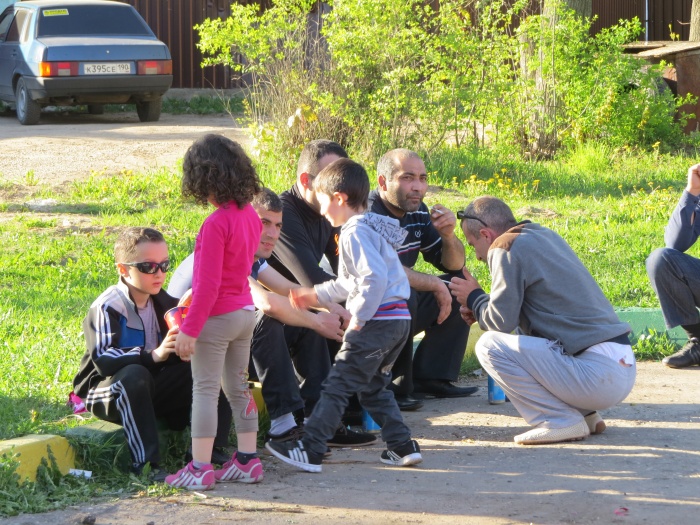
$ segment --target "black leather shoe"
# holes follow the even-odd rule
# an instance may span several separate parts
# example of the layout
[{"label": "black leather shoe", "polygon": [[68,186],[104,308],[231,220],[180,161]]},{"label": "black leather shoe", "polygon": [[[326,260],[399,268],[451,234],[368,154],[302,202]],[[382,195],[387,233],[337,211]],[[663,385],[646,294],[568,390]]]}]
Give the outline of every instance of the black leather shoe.
[{"label": "black leather shoe", "polygon": [[414,411],[419,409],[423,406],[423,402],[410,396],[398,395],[395,394],[395,399],[401,411]]},{"label": "black leather shoe", "polygon": [[691,338],[683,347],[682,349],[670,356],[665,357],[661,362],[665,365],[672,368],[684,368],[689,366],[700,365],[700,341],[696,338]]},{"label": "black leather shoe", "polygon": [[466,397],[475,393],[480,389],[477,387],[459,387],[446,380],[414,380],[414,392],[420,394],[432,396],[439,398],[445,398]]}]

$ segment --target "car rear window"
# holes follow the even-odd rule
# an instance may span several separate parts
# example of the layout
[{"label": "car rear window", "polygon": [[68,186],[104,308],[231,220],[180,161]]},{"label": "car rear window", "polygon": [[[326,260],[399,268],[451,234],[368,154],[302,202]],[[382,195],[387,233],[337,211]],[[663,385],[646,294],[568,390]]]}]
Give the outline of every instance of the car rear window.
[{"label": "car rear window", "polygon": [[117,35],[154,36],[150,29],[137,12],[128,6],[81,6],[71,5],[62,8],[54,7],[42,9],[38,22],[37,36],[71,36],[94,35]]}]

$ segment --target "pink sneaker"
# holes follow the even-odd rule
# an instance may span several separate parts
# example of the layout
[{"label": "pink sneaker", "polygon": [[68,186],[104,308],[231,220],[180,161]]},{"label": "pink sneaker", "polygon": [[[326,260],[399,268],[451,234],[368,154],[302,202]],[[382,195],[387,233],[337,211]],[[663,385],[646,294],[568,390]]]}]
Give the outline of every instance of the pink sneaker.
[{"label": "pink sneaker", "polygon": [[214,487],[216,482],[216,477],[212,464],[205,465],[200,469],[194,469],[193,462],[189,462],[186,466],[175,474],[170,475],[165,478],[165,481],[168,485],[179,488],[184,488],[190,490],[208,490]]},{"label": "pink sneaker", "polygon": [[237,459],[236,452],[231,459],[223,465],[221,469],[215,470],[214,474],[217,482],[230,482],[257,483],[263,480],[263,469],[262,464],[258,458],[253,458],[245,465],[240,464]]}]

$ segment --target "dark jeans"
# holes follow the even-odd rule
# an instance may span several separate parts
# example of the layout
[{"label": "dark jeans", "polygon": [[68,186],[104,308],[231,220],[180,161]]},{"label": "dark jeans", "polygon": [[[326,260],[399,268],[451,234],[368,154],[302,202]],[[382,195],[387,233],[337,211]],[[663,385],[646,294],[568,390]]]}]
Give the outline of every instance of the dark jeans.
[{"label": "dark jeans", "polygon": [[700,305],[700,260],[680,251],[669,248],[661,248],[651,253],[646,262],[648,276],[659,300],[666,325],[669,329],[681,325],[692,325],[700,322],[700,315],[697,310]]},{"label": "dark jeans", "polygon": [[256,324],[251,344],[251,357],[258,378],[262,385],[262,395],[271,418],[274,419],[303,408],[306,415],[310,414],[319,398],[322,384],[328,374],[331,365],[326,340],[314,331],[309,329],[285,325],[257,310],[256,315]]},{"label": "dark jeans", "polygon": [[[433,292],[421,292],[411,289],[411,296],[408,303],[412,318],[412,323],[410,336],[395,363],[392,390],[399,395],[410,395],[413,391],[413,380],[427,380],[432,379],[453,381],[457,380],[466,349],[469,332],[469,326],[463,321],[459,312],[460,305],[453,296],[451,313],[441,324],[437,324],[437,317],[440,312]],[[426,332],[414,355],[413,350],[413,337],[422,332]],[[452,276],[446,275],[440,277],[449,280]]]},{"label": "dark jeans", "polygon": [[359,331],[349,331],[345,333],[343,346],[336,356],[335,363],[323,385],[321,397],[305,426],[306,433],[303,439],[305,446],[317,454],[324,454],[327,448],[326,443],[335,433],[351,394],[357,393],[361,405],[381,427],[381,437],[391,449],[404,443],[410,439],[410,431],[404,423],[392,392],[386,388],[390,381],[392,365],[407,339],[410,327],[410,320],[381,321],[370,321]]},{"label": "dark jeans", "polygon": [[[161,463],[156,419],[163,419],[171,430],[182,430],[189,426],[191,418],[190,414],[192,403],[192,378],[190,362],[180,362],[151,371],[142,365],[128,365],[90,389],[86,401],[86,406],[97,418],[119,424],[123,427],[133,463],[138,464],[149,462],[153,464]],[[215,446],[227,446],[232,417],[230,405],[221,391],[219,398],[217,435],[215,439]]]}]

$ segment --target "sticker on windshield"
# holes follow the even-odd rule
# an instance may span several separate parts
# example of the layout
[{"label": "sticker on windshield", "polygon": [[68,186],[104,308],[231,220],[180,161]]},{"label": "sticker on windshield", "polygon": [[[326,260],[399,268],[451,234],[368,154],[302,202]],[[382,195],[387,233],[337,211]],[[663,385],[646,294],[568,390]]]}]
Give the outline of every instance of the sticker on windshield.
[{"label": "sticker on windshield", "polygon": [[67,15],[69,14],[68,9],[46,9],[42,11],[43,16],[47,17],[48,16],[60,16]]}]

